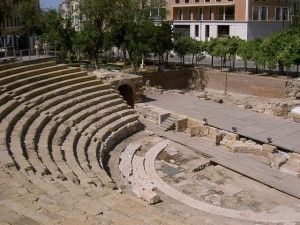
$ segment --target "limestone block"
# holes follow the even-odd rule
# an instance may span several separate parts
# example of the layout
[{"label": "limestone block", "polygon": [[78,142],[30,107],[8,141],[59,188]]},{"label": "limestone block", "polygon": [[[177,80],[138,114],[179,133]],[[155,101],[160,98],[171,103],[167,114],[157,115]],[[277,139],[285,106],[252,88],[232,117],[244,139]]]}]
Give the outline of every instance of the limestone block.
[{"label": "limestone block", "polygon": [[209,134],[207,134],[211,137],[215,137],[219,134],[219,130],[217,128],[213,127],[209,127]]},{"label": "limestone block", "polygon": [[300,177],[300,154],[293,153],[291,159],[287,161],[287,163],[281,166],[280,171],[287,173],[288,173],[295,176]]},{"label": "limestone block", "polygon": [[144,190],[142,193],[141,198],[147,202],[149,204],[156,204],[160,202],[160,197],[156,192],[147,190]]},{"label": "limestone block", "polygon": [[223,140],[223,134],[217,134],[215,137],[215,143],[218,147],[220,145],[222,140]]},{"label": "limestone block", "polygon": [[245,142],[237,141],[233,144],[233,152],[244,153],[248,153],[256,155],[261,155],[266,156],[270,153],[267,152],[264,152],[263,149],[261,145],[258,145],[253,142],[249,141]]},{"label": "limestone block", "polygon": [[275,153],[277,151],[277,147],[267,144],[263,144],[262,148],[263,146],[263,151],[267,153]]},{"label": "limestone block", "polygon": [[181,118],[183,119],[178,119],[175,123],[175,131],[178,132],[183,132],[187,129],[188,125],[188,119],[186,118]]},{"label": "limestone block", "polygon": [[210,127],[205,125],[201,125],[200,128],[200,134],[205,136],[209,135],[210,129]]},{"label": "limestone block", "polygon": [[196,136],[200,135],[200,126],[193,126],[191,127],[190,128],[190,132],[191,136]]}]

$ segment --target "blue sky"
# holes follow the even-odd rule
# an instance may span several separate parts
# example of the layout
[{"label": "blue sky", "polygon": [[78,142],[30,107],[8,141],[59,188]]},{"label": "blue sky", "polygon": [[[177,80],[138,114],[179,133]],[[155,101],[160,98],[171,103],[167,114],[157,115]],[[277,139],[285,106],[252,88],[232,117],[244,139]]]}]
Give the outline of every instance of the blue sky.
[{"label": "blue sky", "polygon": [[58,6],[60,2],[60,0],[40,0],[40,4],[41,8],[58,8]]}]

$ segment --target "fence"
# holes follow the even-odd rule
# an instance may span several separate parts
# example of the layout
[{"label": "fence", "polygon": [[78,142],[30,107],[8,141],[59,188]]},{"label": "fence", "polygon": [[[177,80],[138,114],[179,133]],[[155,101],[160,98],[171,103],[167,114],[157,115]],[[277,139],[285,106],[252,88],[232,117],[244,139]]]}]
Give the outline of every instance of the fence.
[{"label": "fence", "polygon": [[2,47],[4,48],[0,48],[0,60],[11,60],[11,59],[24,61],[31,60],[40,59],[49,57],[54,56],[56,57],[58,53],[58,51],[52,51],[45,49],[35,50],[37,49],[29,49],[15,50],[15,48],[13,47]]}]

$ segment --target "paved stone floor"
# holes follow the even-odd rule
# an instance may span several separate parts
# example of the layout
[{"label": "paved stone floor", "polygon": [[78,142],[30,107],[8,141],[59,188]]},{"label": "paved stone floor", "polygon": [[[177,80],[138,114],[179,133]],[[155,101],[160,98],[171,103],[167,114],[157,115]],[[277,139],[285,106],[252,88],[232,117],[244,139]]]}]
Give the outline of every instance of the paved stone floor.
[{"label": "paved stone floor", "polygon": [[272,138],[272,145],[288,150],[300,153],[300,124],[289,120],[277,118],[267,115],[241,109],[240,108],[198,99],[199,98],[193,96],[174,93],[161,94],[147,96],[149,100],[148,104],[157,106],[173,112],[179,114],[194,118],[198,120],[202,120],[206,118],[209,125],[232,132],[233,127],[237,127],[237,133],[248,138],[266,143],[269,137]]}]

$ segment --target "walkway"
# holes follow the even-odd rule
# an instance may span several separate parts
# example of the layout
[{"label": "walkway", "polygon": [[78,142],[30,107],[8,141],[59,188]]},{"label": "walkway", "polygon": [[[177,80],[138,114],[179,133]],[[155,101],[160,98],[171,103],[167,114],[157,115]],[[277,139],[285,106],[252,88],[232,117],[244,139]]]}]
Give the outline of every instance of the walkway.
[{"label": "walkway", "polygon": [[147,102],[147,104],[154,105],[173,112],[179,114],[194,118],[198,120],[202,120],[206,117],[208,125],[232,132],[233,127],[237,127],[237,133],[245,137],[265,143],[267,143],[270,137],[272,141],[272,145],[294,152],[300,153],[300,124],[289,120],[282,119],[267,115],[245,110],[239,108],[198,99],[199,98],[193,96],[170,93],[170,94],[146,96],[154,101]]}]

